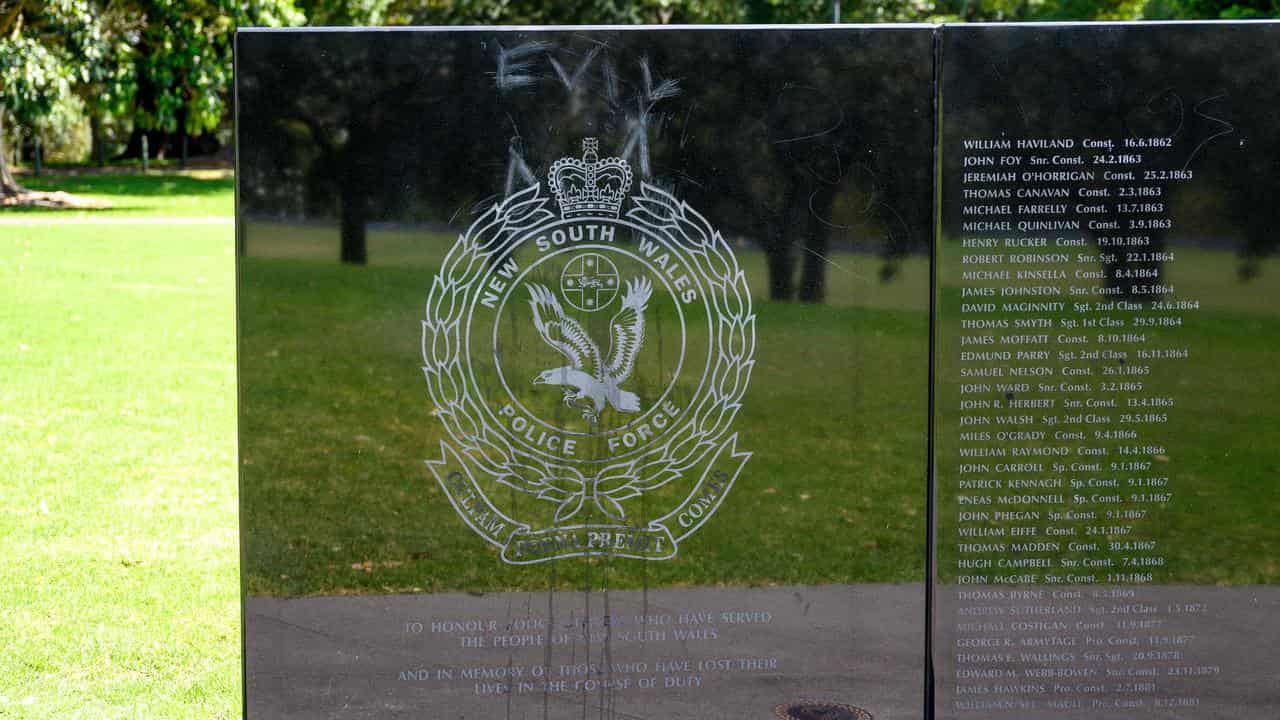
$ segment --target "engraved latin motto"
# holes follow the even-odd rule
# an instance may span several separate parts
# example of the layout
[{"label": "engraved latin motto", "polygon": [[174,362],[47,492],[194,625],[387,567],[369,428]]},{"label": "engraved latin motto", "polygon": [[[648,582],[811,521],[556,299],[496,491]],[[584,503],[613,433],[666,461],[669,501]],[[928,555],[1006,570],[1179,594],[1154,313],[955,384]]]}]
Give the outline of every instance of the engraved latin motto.
[{"label": "engraved latin motto", "polygon": [[464,523],[499,549],[505,563],[526,564],[576,556],[611,556],[658,560],[675,557],[679,543],[709,519],[727,495],[751,454],[737,450],[737,435],[730,430],[753,370],[754,319],[746,280],[729,245],[700,214],[664,190],[645,183],[630,196],[631,170],[618,158],[599,159],[595,140],[586,140],[582,158],[564,158],[553,165],[548,180],[560,213],[535,184],[490,207],[456,240],[433,281],[422,326],[422,366],[435,415],[446,430],[439,457],[426,463]]}]

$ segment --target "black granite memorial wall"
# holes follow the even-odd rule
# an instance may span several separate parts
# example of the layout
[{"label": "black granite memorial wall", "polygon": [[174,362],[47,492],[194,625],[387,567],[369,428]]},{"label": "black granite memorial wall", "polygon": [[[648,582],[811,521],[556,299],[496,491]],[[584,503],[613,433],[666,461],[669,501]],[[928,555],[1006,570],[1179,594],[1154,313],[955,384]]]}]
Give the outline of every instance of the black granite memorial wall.
[{"label": "black granite memorial wall", "polygon": [[880,718],[920,718],[925,669],[926,453],[933,51],[930,28],[535,31],[251,32],[238,36],[240,385],[247,709],[250,717],[555,717],[732,718],[775,715],[802,701],[867,710]]},{"label": "black granite memorial wall", "polygon": [[1277,124],[1280,27],[1270,23],[1043,26],[947,26],[941,34],[940,135],[941,232],[936,251],[935,355],[936,547],[933,642],[938,718],[1270,718],[1280,709],[1280,651],[1267,639],[1277,634],[1277,526],[1270,518],[1280,496],[1275,476],[1277,413],[1278,280],[1275,262]]},{"label": "black granite memorial wall", "polygon": [[752,28],[460,29],[240,32],[237,50],[239,367],[246,716],[253,718],[1017,719],[1275,718],[1280,707],[1278,558],[1280,337],[1276,289],[1280,28],[1271,23],[756,27]]}]

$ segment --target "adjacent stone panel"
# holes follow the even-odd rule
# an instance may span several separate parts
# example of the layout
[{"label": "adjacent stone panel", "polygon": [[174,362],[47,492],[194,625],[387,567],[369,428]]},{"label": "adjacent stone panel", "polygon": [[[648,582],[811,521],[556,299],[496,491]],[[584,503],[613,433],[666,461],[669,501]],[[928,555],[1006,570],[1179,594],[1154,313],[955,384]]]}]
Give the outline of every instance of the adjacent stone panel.
[{"label": "adjacent stone panel", "polygon": [[1268,517],[1277,497],[1270,439],[1276,435],[1276,267],[1274,263],[1276,116],[1276,25],[947,26],[941,41],[941,232],[936,257],[935,435],[936,537],[933,650],[937,718],[1269,718],[1278,702],[1274,632],[1277,529]]}]

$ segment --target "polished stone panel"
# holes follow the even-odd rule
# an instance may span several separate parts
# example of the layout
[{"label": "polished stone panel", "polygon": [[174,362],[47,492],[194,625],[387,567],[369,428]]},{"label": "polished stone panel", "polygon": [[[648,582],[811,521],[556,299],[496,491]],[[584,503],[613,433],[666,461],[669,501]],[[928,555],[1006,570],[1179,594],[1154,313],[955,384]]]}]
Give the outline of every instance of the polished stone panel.
[{"label": "polished stone panel", "polygon": [[1280,26],[1263,24],[948,26],[941,32],[941,232],[936,251],[935,435],[936,553],[932,647],[938,718],[1257,718],[1273,718],[1280,703],[1277,571],[1276,483],[1278,294],[1276,153]]},{"label": "polished stone panel", "polygon": [[924,715],[929,256],[931,241],[934,33],[930,27],[683,30],[242,32],[237,39],[239,344],[247,714],[251,717],[764,718],[801,701],[862,708],[880,720]]},{"label": "polished stone panel", "polygon": [[1276,631],[1277,384],[1275,248],[1277,27],[1274,23],[789,28],[243,32],[238,39],[240,397],[247,711],[250,717],[743,718],[822,713],[880,718],[1272,718],[1280,701]]}]

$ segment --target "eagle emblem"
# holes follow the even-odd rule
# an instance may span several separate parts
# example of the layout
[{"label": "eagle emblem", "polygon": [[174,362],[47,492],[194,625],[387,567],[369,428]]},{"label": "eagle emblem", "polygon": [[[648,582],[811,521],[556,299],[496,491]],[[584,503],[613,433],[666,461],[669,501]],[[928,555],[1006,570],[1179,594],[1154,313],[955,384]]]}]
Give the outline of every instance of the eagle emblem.
[{"label": "eagle emblem", "polygon": [[637,355],[644,339],[645,311],[652,292],[652,283],[645,277],[627,281],[621,307],[609,322],[610,346],[607,355],[601,353],[600,348],[580,323],[567,315],[553,292],[543,285],[529,285],[535,327],[543,341],[568,359],[567,365],[540,371],[533,380],[534,385],[555,385],[564,387],[564,404],[579,410],[586,421],[595,423],[607,405],[622,413],[635,413],[641,410],[640,399],[636,394],[622,389],[620,385],[631,376]]}]

